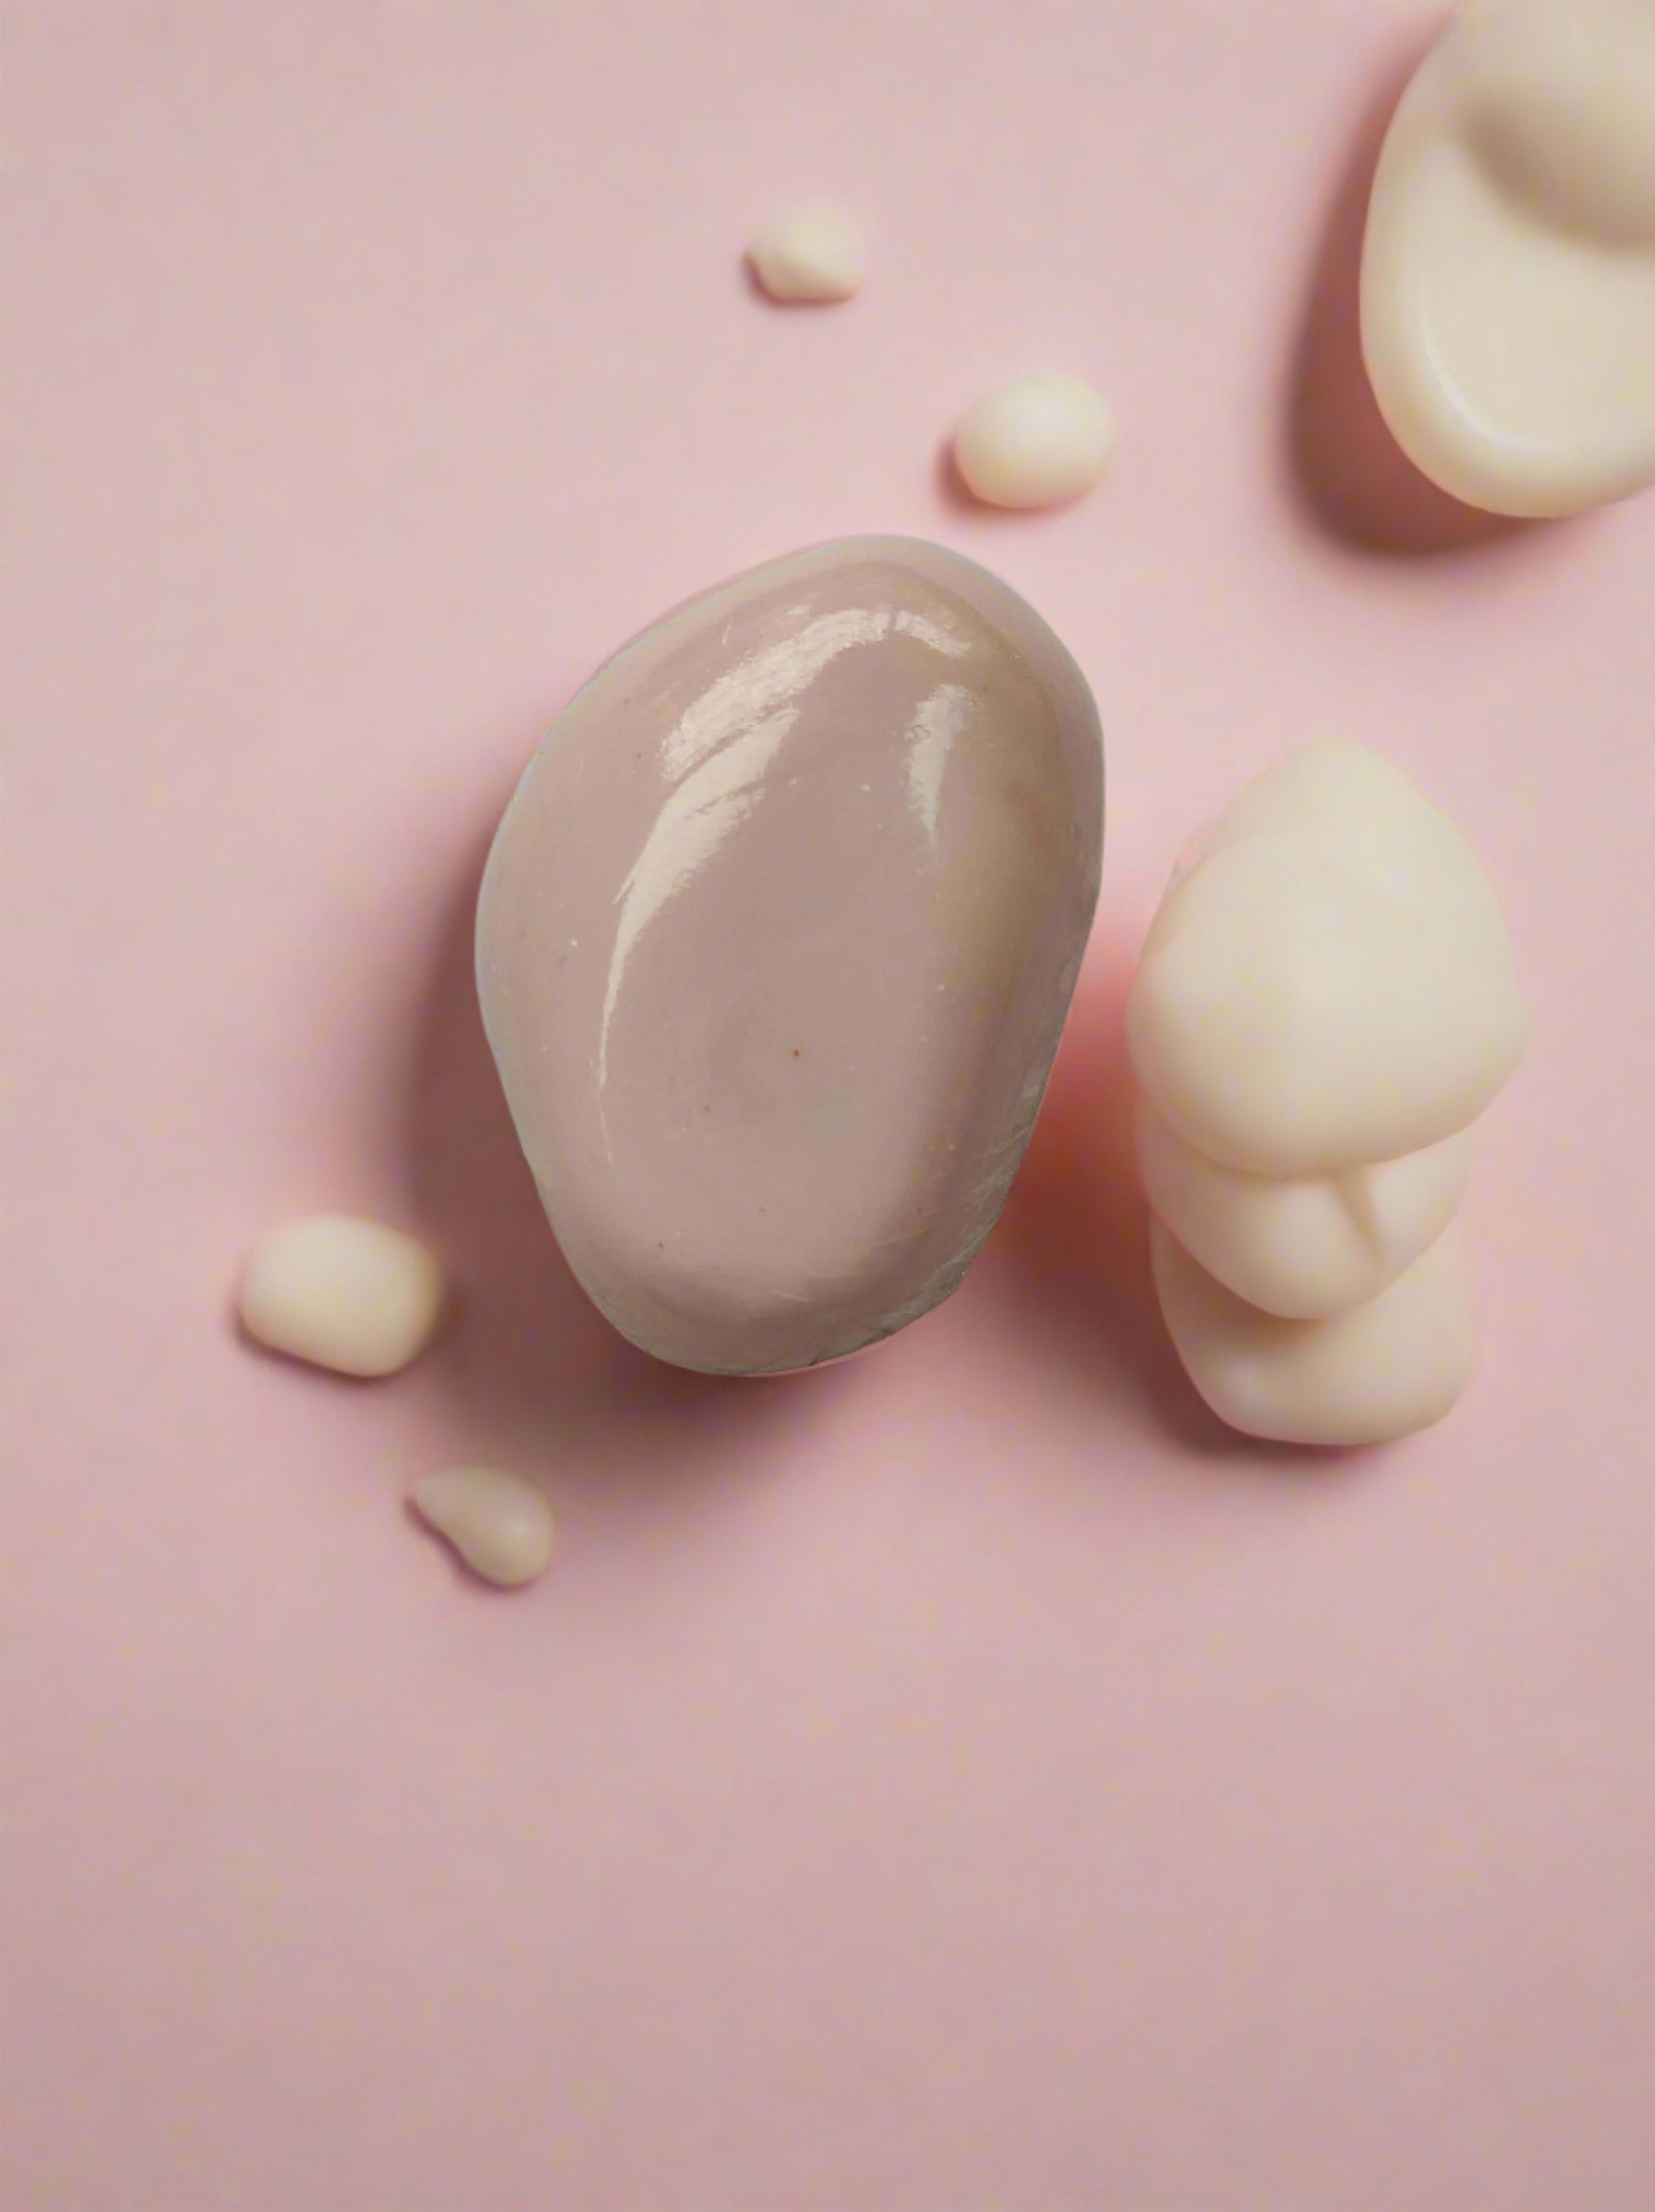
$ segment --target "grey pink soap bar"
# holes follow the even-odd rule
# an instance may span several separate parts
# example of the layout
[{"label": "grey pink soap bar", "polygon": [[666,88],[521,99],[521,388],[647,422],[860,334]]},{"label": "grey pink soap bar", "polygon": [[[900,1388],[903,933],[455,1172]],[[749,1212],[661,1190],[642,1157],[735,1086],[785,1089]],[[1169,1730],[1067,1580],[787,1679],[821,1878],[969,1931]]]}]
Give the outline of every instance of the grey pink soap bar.
[{"label": "grey pink soap bar", "polygon": [[1040,617],[1004,583],[956,554],[917,540],[859,537],[757,568],[669,614],[605,665],[557,719],[528,768],[498,830],[479,901],[477,969],[484,1022],[518,1133],[563,1252],[593,1301],[634,1344],[679,1366],[739,1375],[786,1371],[849,1354],[915,1320],[955,1289],[996,1218],[1030,1135],[1082,957],[1098,890],[1103,811],[1102,750],[1095,704],[1077,665]]}]

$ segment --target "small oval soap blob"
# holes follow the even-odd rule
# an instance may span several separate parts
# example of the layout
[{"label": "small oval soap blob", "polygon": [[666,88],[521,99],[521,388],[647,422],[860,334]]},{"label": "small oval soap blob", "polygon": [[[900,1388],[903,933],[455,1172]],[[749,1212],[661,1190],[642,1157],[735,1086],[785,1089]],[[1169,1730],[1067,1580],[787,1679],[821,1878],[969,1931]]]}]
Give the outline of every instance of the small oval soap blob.
[{"label": "small oval soap blob", "polygon": [[463,1466],[428,1474],[415,1483],[410,1497],[422,1520],[448,1542],[473,1574],[500,1587],[517,1587],[539,1577],[550,1563],[555,1537],[551,1509],[540,1492],[518,1474],[496,1467]]},{"label": "small oval soap blob", "polygon": [[1402,1158],[1318,1176],[1274,1180],[1220,1166],[1182,1141],[1147,1102],[1140,1101],[1137,1128],[1138,1156],[1149,1206],[1187,1252],[1221,1285],[1250,1304],[1285,1319],[1327,1319],[1372,1298],[1427,1249],[1452,1219],[1467,1187],[1475,1146],[1469,1129]]},{"label": "small oval soap blob", "polygon": [[519,1133],[563,1255],[596,1304],[637,1346],[680,1366],[743,1375],[788,1370],[843,1356],[904,1327],[954,1290],[996,1216],[1029,1137],[1078,971],[1098,890],[1103,755],[1092,696],[1070,655],[1024,600],[974,562],[920,540],[841,540],[757,568],[667,616],[606,664],[562,714],[525,775],[498,832],[479,900],[477,971],[485,1024]]},{"label": "small oval soap blob", "polygon": [[1165,896],[1152,926],[1128,1005],[1129,1042],[1135,1073],[1153,1108],[1186,1144],[1220,1165],[1271,1178],[1319,1176],[1425,1150],[1472,1123],[1517,1066],[1527,1024],[1498,897],[1463,837],[1402,772],[1366,747],[1343,740],[1307,745],[1253,785],[1220,817]]},{"label": "small oval soap blob", "polygon": [[1317,1446],[1354,1446],[1393,1441],[1434,1424],[1451,1410],[1470,1378],[1475,1359],[1475,1332],[1469,1275],[1457,1223],[1373,1299],[1332,1319],[1291,1320],[1267,1314],[1235,1296],[1200,1267],[1159,1220],[1151,1223],[1153,1273],[1164,1316],[1185,1370],[1209,1408],[1230,1427],[1263,1439]]},{"label": "small oval soap blob", "polygon": [[441,1316],[443,1292],[442,1272],[435,1254],[411,1236],[370,1220],[340,1215],[318,1215],[290,1220],[269,1231],[250,1254],[240,1284],[238,1313],[248,1334],[268,1348],[361,1379],[385,1376],[409,1365],[428,1342]]},{"label": "small oval soap blob", "polygon": [[833,201],[811,201],[787,209],[770,219],[749,241],[746,256],[760,286],[771,298],[782,302],[832,303],[849,300],[861,289],[866,272],[866,249],[861,228],[849,210]]},{"label": "small oval soap blob", "polygon": [[1651,0],[1484,0],[1459,9],[1422,64],[1395,113],[1374,179],[1360,276],[1362,349],[1378,406],[1398,444],[1424,474],[1468,505],[1512,516],[1556,517],[1622,498],[1655,481],[1655,8]]},{"label": "small oval soap blob", "polygon": [[955,434],[954,457],[960,477],[975,496],[985,503],[1008,508],[1037,508],[1070,501],[1094,485],[1103,477],[1116,447],[1117,433],[1113,415],[1101,393],[1080,379],[1064,374],[1038,374],[1017,379],[985,394],[969,409]]}]

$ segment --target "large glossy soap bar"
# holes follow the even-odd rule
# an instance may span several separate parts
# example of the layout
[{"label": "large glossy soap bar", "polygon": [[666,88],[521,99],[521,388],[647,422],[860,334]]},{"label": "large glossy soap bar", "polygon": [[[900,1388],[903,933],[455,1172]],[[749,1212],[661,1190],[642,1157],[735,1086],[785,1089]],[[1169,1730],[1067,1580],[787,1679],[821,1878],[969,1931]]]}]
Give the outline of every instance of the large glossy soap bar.
[{"label": "large glossy soap bar", "polygon": [[1217,822],[1163,901],[1147,939],[1128,1008],[1131,1058],[1141,1089],[1174,1133],[1212,1162],[1266,1177],[1316,1177],[1434,1147],[1475,1121],[1517,1066],[1527,1022],[1498,896],[1463,836],[1402,773],[1363,745],[1329,740],[1304,747],[1244,793]]},{"label": "large glossy soap bar", "polygon": [[1362,346],[1377,401],[1398,443],[1424,473],[1469,505],[1517,516],[1556,516],[1621,498],[1655,481],[1655,0],[1463,0],[1399,104],[1377,170],[1365,238],[1361,286]]},{"label": "large glossy soap bar", "polygon": [[477,968],[484,1021],[518,1130],[563,1252],[591,1297],[626,1337],[666,1361],[711,1371],[758,1375],[846,1355],[904,1326],[953,1291],[998,1213],[1032,1127],[1084,949],[1098,890],[1103,762],[1097,714],[1084,678],[1049,628],[1008,586],[960,556],[922,542],[867,537],[833,543],[754,569],[663,618],[603,667],[558,719],[526,773],[497,834],[479,902]]}]

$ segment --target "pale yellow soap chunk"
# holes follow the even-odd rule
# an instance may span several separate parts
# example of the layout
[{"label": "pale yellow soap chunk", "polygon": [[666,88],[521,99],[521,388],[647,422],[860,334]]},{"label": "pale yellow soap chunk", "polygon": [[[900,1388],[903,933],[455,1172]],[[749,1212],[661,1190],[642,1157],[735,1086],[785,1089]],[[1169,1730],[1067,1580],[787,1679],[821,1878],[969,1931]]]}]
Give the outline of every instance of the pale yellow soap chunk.
[{"label": "pale yellow soap chunk", "polygon": [[358,1378],[385,1376],[409,1365],[428,1343],[440,1318],[443,1293],[442,1271],[435,1255],[417,1239],[386,1225],[353,1217],[328,1214],[295,1218],[269,1231],[249,1256],[240,1285],[238,1312],[247,1334],[271,1349]]}]

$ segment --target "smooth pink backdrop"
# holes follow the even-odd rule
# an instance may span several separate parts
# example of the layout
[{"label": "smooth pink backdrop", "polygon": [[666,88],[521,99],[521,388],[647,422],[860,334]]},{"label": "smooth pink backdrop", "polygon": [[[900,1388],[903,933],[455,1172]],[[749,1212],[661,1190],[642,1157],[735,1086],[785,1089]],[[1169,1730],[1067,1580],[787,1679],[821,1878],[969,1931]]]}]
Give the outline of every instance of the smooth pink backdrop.
[{"label": "smooth pink backdrop", "polygon": [[[6,12],[9,565],[6,1234],[4,2203],[25,2212],[1645,2212],[1655,2191],[1655,1197],[1651,1176],[1655,500],[1563,528],[1482,532],[1410,483],[1367,414],[1350,349],[1351,248],[1377,117],[1425,17],[1395,0],[654,0],[584,7],[514,0],[12,0]],[[1045,1121],[1006,1222],[959,1297],[891,1347],[818,1377],[728,1387],[654,1369],[607,1335],[559,1269],[493,1088],[468,988],[468,916],[484,838],[536,736],[587,668],[667,604],[755,560],[843,532],[931,534],[987,562],[1034,599],[1087,667],[1104,715],[1112,787],[1104,918]],[[1486,1357],[1472,1395],[1439,1432],[1345,1464],[1241,1445],[1204,1417],[1160,1340],[1120,1144],[1119,996],[1131,949],[1177,846],[1223,796],[1298,740],[1338,731],[1381,744],[1451,808],[1506,890],[1537,1019],[1531,1063],[1490,1121],[1475,1202]],[[238,1346],[226,1303],[241,1250],[273,1216],[321,1205],[379,1212],[443,1243],[466,1304],[440,1350],[400,1382],[352,1388]],[[1111,479],[1073,512],[1031,520],[970,512],[938,465],[948,422],[989,382],[1045,365],[1095,374],[1124,426]],[[470,1588],[399,1504],[414,1474],[459,1455],[542,1473],[563,1530],[555,1574],[514,1600]],[[867,295],[843,311],[769,310],[739,277],[741,240],[778,199],[840,191],[865,211],[876,255]]]}]

